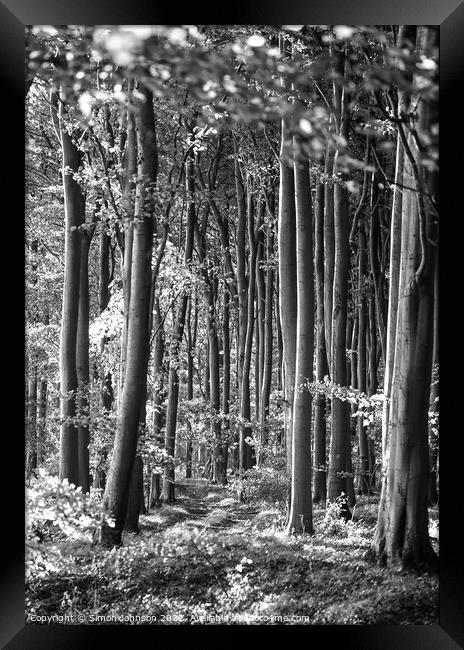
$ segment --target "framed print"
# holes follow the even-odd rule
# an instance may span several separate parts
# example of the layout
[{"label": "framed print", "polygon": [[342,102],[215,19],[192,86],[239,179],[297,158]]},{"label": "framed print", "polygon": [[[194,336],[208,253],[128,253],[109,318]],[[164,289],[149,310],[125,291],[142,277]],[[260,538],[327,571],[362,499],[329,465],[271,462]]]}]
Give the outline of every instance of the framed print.
[{"label": "framed print", "polygon": [[[238,3],[231,12],[197,7],[184,15],[214,20],[215,25],[176,25],[181,8],[117,2],[62,4],[48,0],[3,0],[0,4],[0,76],[4,91],[3,146],[4,242],[4,301],[0,325],[6,349],[22,349],[22,331],[26,332],[25,362],[4,363],[4,464],[13,470],[4,484],[4,553],[1,560],[0,641],[7,650],[96,647],[113,640],[141,645],[172,642],[179,629],[201,642],[212,634],[221,641],[230,627],[235,642],[250,630],[303,633],[309,641],[356,650],[464,648],[460,474],[460,385],[445,368],[460,346],[459,238],[462,131],[458,96],[464,77],[464,3],[454,0],[433,4],[409,0],[339,3]],[[442,367],[441,442],[438,446],[438,358]],[[438,254],[438,197],[446,215]],[[26,436],[21,436],[21,401],[26,398]],[[118,593],[127,601],[128,617],[117,604]],[[28,558],[24,553],[24,501]],[[26,258],[17,248],[26,239]]]}]

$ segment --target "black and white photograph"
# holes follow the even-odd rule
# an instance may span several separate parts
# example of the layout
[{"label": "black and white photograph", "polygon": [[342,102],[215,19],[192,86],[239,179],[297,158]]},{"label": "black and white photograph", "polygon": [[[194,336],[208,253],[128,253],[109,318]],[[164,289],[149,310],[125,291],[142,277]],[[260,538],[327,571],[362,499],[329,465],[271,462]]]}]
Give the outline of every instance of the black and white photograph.
[{"label": "black and white photograph", "polygon": [[[440,260],[444,275],[447,259],[439,254],[440,125],[449,136],[450,122],[442,124],[442,91],[451,88],[450,43],[439,25],[424,21],[351,21],[332,10],[329,24],[109,24],[43,19],[22,21],[24,172],[24,277],[24,369],[13,392],[24,390],[25,424],[19,471],[24,484],[25,546],[21,580],[23,630],[4,647],[14,650],[97,647],[85,630],[146,631],[149,645],[159,629],[242,627],[298,628],[305,633],[338,629],[337,643],[354,630],[372,629],[370,641],[346,641],[346,650],[394,650],[420,643],[423,650],[459,650],[452,616],[460,609],[453,586],[449,538],[444,536],[440,555],[440,504],[448,520],[458,515],[459,485],[450,488],[446,456],[439,454]],[[446,448],[460,432],[444,420]],[[445,232],[449,227],[449,196],[445,200]]]},{"label": "black and white photograph", "polygon": [[26,622],[31,624],[430,625],[438,623],[439,489],[439,373],[438,26],[417,25],[31,25],[26,28],[25,207],[26,253]]}]

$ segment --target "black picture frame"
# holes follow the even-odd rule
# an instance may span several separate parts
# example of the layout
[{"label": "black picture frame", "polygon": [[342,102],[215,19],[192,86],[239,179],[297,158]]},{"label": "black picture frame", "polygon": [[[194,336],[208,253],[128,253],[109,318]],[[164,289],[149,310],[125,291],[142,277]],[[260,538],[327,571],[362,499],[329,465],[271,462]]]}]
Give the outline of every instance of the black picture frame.
[{"label": "black picture frame", "polygon": [[[196,5],[185,12],[174,6],[145,6],[141,0],[124,3],[120,0],[87,0],[65,4],[55,0],[4,0],[0,4],[0,79],[3,97],[2,143],[8,134],[12,136],[12,144],[1,148],[2,179],[3,249],[11,248],[12,258],[2,266],[4,301],[0,309],[0,330],[2,345],[17,351],[12,364],[3,362],[3,412],[17,414],[9,426],[3,419],[4,449],[3,463],[13,470],[8,480],[2,471],[3,482],[1,495],[4,550],[0,556],[0,644],[9,650],[96,648],[113,642],[137,644],[134,648],[171,642],[182,626],[107,626],[25,625],[24,602],[24,488],[23,473],[24,443],[21,426],[23,371],[21,352],[23,348],[24,270],[21,248],[24,235],[24,59],[24,25],[35,24],[175,24],[180,15],[215,24],[276,24],[293,22],[319,24],[440,24],[440,88],[441,170],[440,190],[443,219],[440,249],[441,295],[449,285],[454,293],[461,280],[459,269],[461,241],[456,234],[463,208],[459,190],[463,182],[460,155],[464,150],[458,90],[464,79],[464,3],[459,0],[440,0],[435,2],[419,0],[344,0],[324,0],[313,6],[293,0],[265,2],[236,2],[228,14],[219,14],[220,9]],[[320,643],[345,650],[452,650],[464,646],[463,554],[459,529],[464,514],[460,489],[461,457],[454,446],[462,435],[459,419],[460,385],[446,378],[447,358],[457,365],[455,341],[459,341],[456,298],[448,298],[440,299],[440,319],[445,328],[441,341],[441,417],[442,443],[440,453],[440,625],[432,626],[262,626],[228,626],[226,639],[232,641],[242,637],[253,642],[257,634],[271,630],[274,642],[285,641],[297,631],[308,644]],[[188,626],[189,644],[196,640],[203,644],[210,635],[223,630],[221,626]]]}]

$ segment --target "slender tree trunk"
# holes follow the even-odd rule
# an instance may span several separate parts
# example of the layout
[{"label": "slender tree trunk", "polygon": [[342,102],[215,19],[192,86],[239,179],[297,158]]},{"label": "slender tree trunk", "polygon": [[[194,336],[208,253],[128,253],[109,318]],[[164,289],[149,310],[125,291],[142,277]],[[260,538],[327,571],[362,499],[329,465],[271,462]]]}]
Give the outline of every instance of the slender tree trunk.
[{"label": "slender tree trunk", "polygon": [[[164,332],[163,321],[161,317],[159,298],[156,296],[154,300],[154,312],[153,325],[154,331],[153,378],[153,433],[154,439],[159,448],[164,447],[165,440],[162,429],[164,417],[163,401],[164,395],[164,366],[163,362],[164,354]],[[152,508],[159,505],[161,496],[161,476],[158,471],[152,472],[150,492],[149,507]]]},{"label": "slender tree trunk", "polygon": [[388,436],[389,404],[391,394],[391,388],[393,369],[396,333],[399,281],[401,246],[401,230],[403,189],[399,186],[403,184],[404,150],[400,137],[398,137],[396,155],[395,183],[393,194],[391,221],[390,250],[390,261],[389,265],[390,273],[388,308],[384,381],[384,400],[382,414],[382,475],[385,471]]},{"label": "slender tree trunk", "polygon": [[106,545],[120,544],[122,531],[128,508],[129,487],[136,451],[143,402],[146,400],[146,382],[149,353],[149,333],[152,280],[151,270],[153,227],[153,205],[152,192],[156,179],[158,167],[152,94],[143,86],[139,86],[139,92],[144,96],[144,100],[136,100],[137,137],[139,149],[138,176],[133,225],[133,239],[129,313],[127,335],[127,347],[126,366],[113,453],[104,498],[104,503],[107,511],[114,519],[114,527],[104,526],[102,530],[102,542]]},{"label": "slender tree trunk", "polygon": [[265,446],[268,442],[268,431],[266,425],[269,414],[270,395],[272,376],[273,338],[273,330],[272,326],[273,316],[273,296],[274,274],[272,266],[272,259],[274,243],[274,234],[271,226],[268,225],[266,232],[266,263],[267,267],[265,289],[264,340],[264,346],[263,373],[261,390],[260,411],[260,421],[262,434],[261,441],[261,456],[260,463],[264,458],[264,450]]},{"label": "slender tree trunk", "polygon": [[78,424],[78,485],[82,487],[83,492],[87,493],[90,489],[89,448],[90,436],[88,420],[88,414],[89,402],[87,394],[90,376],[89,371],[89,276],[88,272],[89,264],[89,255],[91,234],[86,230],[81,233],[80,281],[79,298],[76,362],[77,366],[78,388],[77,409],[80,420]]},{"label": "slender tree trunk", "polygon": [[[348,301],[348,288],[350,252],[349,245],[349,209],[348,192],[345,185],[340,183],[334,183],[334,217],[335,251],[333,291],[333,310],[332,314],[331,377],[334,383],[345,387],[347,383],[346,350],[346,332]],[[330,449],[330,456],[328,490],[328,498],[331,502],[347,492],[346,468],[347,462],[347,445],[349,440],[350,424],[350,411],[348,403],[334,396],[332,400],[332,431]],[[346,98],[344,89],[340,102],[340,134],[347,139],[348,117],[346,110]],[[347,505],[342,512],[345,517],[350,517]],[[334,163],[334,171],[337,171],[338,151]]]},{"label": "slender tree trunk", "polygon": [[35,366],[34,368],[28,382],[28,406],[27,410],[28,418],[28,444],[27,467],[28,475],[37,468],[38,462],[38,437],[37,414],[37,369]]},{"label": "slender tree trunk", "polygon": [[369,259],[375,299],[376,317],[383,359],[385,360],[386,350],[386,319],[384,293],[384,282],[379,255],[380,229],[380,209],[379,205],[380,201],[379,180],[379,173],[377,168],[372,174],[371,195],[370,220],[369,237]]},{"label": "slender tree trunk", "polygon": [[[295,161],[294,167],[295,189],[296,221],[297,308],[296,356],[292,441],[291,491],[290,510],[287,523],[287,532],[312,533],[311,456],[311,421],[312,399],[311,393],[302,387],[306,381],[313,381],[313,356],[314,304],[312,214],[311,192],[309,181],[309,165],[307,161],[299,162]],[[295,148],[298,143],[294,140]]]},{"label": "slender tree trunk", "polygon": [[260,202],[257,226],[255,234],[253,197],[251,191],[248,191],[248,203],[247,207],[249,243],[249,263],[248,300],[247,311],[248,317],[245,344],[245,352],[242,375],[240,402],[240,414],[241,420],[239,444],[239,466],[240,474],[250,468],[252,464],[252,447],[247,443],[247,439],[252,437],[252,426],[248,424],[251,420],[250,387],[250,377],[254,322],[255,279],[257,248],[257,234],[262,223],[264,215],[264,203]]},{"label": "slender tree trunk", "polygon": [[224,472],[223,475],[223,483],[227,482],[228,446],[228,440],[230,428],[229,416],[230,408],[230,309],[231,301],[228,288],[224,288],[224,295],[223,320],[222,327],[223,349],[223,397],[222,404],[223,420],[222,425],[223,447],[222,452]]},{"label": "slender tree trunk", "polygon": [[[110,283],[110,248],[111,238],[107,231],[107,222],[102,222],[100,237],[99,275],[99,310],[100,314],[106,309],[109,303],[110,295],[109,285]],[[101,392],[101,399],[104,410],[111,411],[114,397],[113,393],[112,378],[111,373],[107,372],[102,379]],[[106,336],[102,341],[102,353],[107,341]]]},{"label": "slender tree trunk", "polygon": [[248,303],[247,299],[248,287],[246,276],[246,202],[244,189],[238,157],[238,153],[237,146],[234,139],[235,161],[235,178],[237,202],[237,226],[236,243],[237,265],[237,278],[238,300],[239,307],[238,316],[238,372],[237,377],[238,385],[241,386],[244,360],[248,317],[247,312]]},{"label": "slender tree trunk", "polygon": [[[438,378],[439,358],[439,268],[439,261],[437,256],[435,264],[434,293],[433,341],[432,370],[432,381],[430,399],[430,411],[434,414],[438,414],[439,382]],[[432,429],[430,433],[430,473],[429,496],[429,504],[435,507],[438,503],[438,435]]]},{"label": "slender tree trunk", "polygon": [[78,434],[75,422],[76,410],[76,394],[78,386],[76,359],[76,350],[78,322],[81,245],[81,237],[79,229],[84,220],[85,208],[85,200],[81,189],[73,174],[78,172],[80,164],[80,153],[63,123],[64,111],[64,95],[59,99],[55,95],[55,100],[59,105],[58,114],[62,154],[62,173],[64,189],[65,221],[65,264],[60,347],[60,376],[61,404],[60,477],[77,486],[79,482]]},{"label": "slender tree trunk", "polygon": [[45,456],[46,433],[47,429],[47,379],[41,379],[39,387],[38,408],[38,429],[37,452],[37,463],[39,466],[43,463]]},{"label": "slender tree trunk", "polygon": [[[358,230],[358,337],[357,362],[357,387],[360,392],[366,394],[367,389],[367,305],[365,293],[366,269],[366,239],[364,225],[361,221]],[[358,416],[357,420],[357,424],[359,447],[359,466],[358,489],[359,493],[363,494],[367,494],[369,487],[368,472],[369,474],[368,455],[368,442],[366,428],[363,423],[365,418]]]},{"label": "slender tree trunk", "polygon": [[[277,388],[283,399],[284,380],[283,351],[282,328],[280,318],[280,299],[279,301],[280,289],[279,274],[277,269],[275,274],[276,280],[275,305],[274,313],[276,328],[276,339],[278,360],[277,369]],[[277,435],[277,440],[280,446],[285,445],[285,420],[283,426],[279,428]],[[285,415],[285,406],[284,402],[282,406]]]},{"label": "slender tree trunk", "polygon": [[[315,261],[314,259],[316,290],[316,322],[317,326],[316,351],[316,380],[321,382],[328,373],[324,317],[324,185],[318,181],[316,188],[315,235]],[[327,496],[326,479],[326,398],[321,394],[316,394],[315,401],[314,446],[314,479],[313,502],[325,501]]]},{"label": "slender tree trunk", "polygon": [[[177,363],[184,330],[187,306],[189,296],[186,291],[181,298],[178,307],[170,353],[170,364],[168,388],[168,396],[166,418],[165,449],[169,457],[169,461],[165,465],[161,500],[166,503],[173,503],[175,499],[174,487],[175,473],[174,462],[179,390],[179,379]],[[191,152],[186,159],[186,187],[188,194],[187,223],[184,256],[184,262],[187,267],[191,263],[193,250],[195,223],[196,219],[193,189],[193,160]]]},{"label": "slender tree trunk", "polygon": [[289,156],[292,156],[292,140],[287,122],[282,119],[281,132],[279,203],[278,228],[279,279],[279,299],[280,319],[282,335],[283,363],[284,415],[285,419],[284,430],[287,459],[287,466],[290,472],[292,462],[291,439],[293,424],[293,412],[296,352],[297,302],[296,239],[295,192],[293,164],[289,162]]},{"label": "slender tree trunk", "polygon": [[255,377],[256,391],[255,404],[256,420],[259,420],[260,406],[260,400],[263,380],[264,366],[265,328],[265,283],[263,266],[264,256],[264,234],[262,228],[258,232],[256,268],[256,287],[257,291],[256,312],[256,348],[257,364],[255,364]]},{"label": "slender tree trunk", "polygon": [[125,160],[125,180],[123,191],[124,223],[124,247],[122,265],[122,277],[124,300],[124,317],[121,348],[120,371],[118,397],[118,403],[122,394],[126,368],[128,324],[130,309],[130,299],[132,264],[134,229],[133,225],[134,211],[134,196],[136,189],[133,179],[137,171],[137,137],[135,116],[132,111],[128,111],[127,120],[127,150]]},{"label": "slender tree trunk", "polygon": [[[190,296],[187,318],[187,348],[186,352],[187,356],[187,401],[191,401],[193,398],[193,355],[194,353],[192,337],[192,296]],[[192,434],[192,429],[190,421],[188,419],[187,426],[186,455],[186,467],[185,478],[192,478],[192,451],[193,447]],[[195,312],[197,306],[195,302]]]},{"label": "slender tree trunk", "polygon": [[[349,507],[354,507],[356,503],[352,456],[352,443],[356,437],[356,421],[353,415],[356,411],[356,407],[353,403],[350,407],[350,432],[347,447],[347,489],[348,503]],[[356,315],[353,315],[353,325],[352,329],[351,342],[347,341],[347,344],[350,344],[350,360],[349,364],[350,376],[350,384],[353,388],[357,388],[357,353],[356,353],[358,342],[358,319]]]},{"label": "slender tree trunk", "polygon": [[[374,290],[372,286],[368,302],[368,317],[369,321],[368,336],[368,362],[367,385],[367,396],[371,397],[376,394],[378,386],[377,372],[379,359],[376,332],[376,307]],[[375,464],[374,441],[371,434],[368,438],[368,470],[369,476],[368,483],[370,493],[375,486]]]},{"label": "slender tree trunk", "polygon": [[[333,290],[335,262],[334,205],[334,187],[332,181],[326,181],[324,185],[324,208],[323,231],[324,271],[324,280],[323,284],[324,292],[324,322],[326,354],[328,362],[328,370],[330,373],[331,363],[332,339]],[[324,174],[328,178],[332,177],[334,169],[334,153],[329,144],[326,154]]]}]

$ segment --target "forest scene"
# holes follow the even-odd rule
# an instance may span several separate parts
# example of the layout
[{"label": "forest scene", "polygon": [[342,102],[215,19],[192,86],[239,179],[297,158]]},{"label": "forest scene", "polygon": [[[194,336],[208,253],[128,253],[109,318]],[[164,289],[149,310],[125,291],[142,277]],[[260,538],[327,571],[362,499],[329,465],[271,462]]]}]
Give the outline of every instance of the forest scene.
[{"label": "forest scene", "polygon": [[434,625],[438,624],[439,566],[438,76],[439,50],[438,27],[415,25],[36,25],[25,28],[25,190],[26,338],[25,342],[26,622],[30,624],[285,625]]}]

